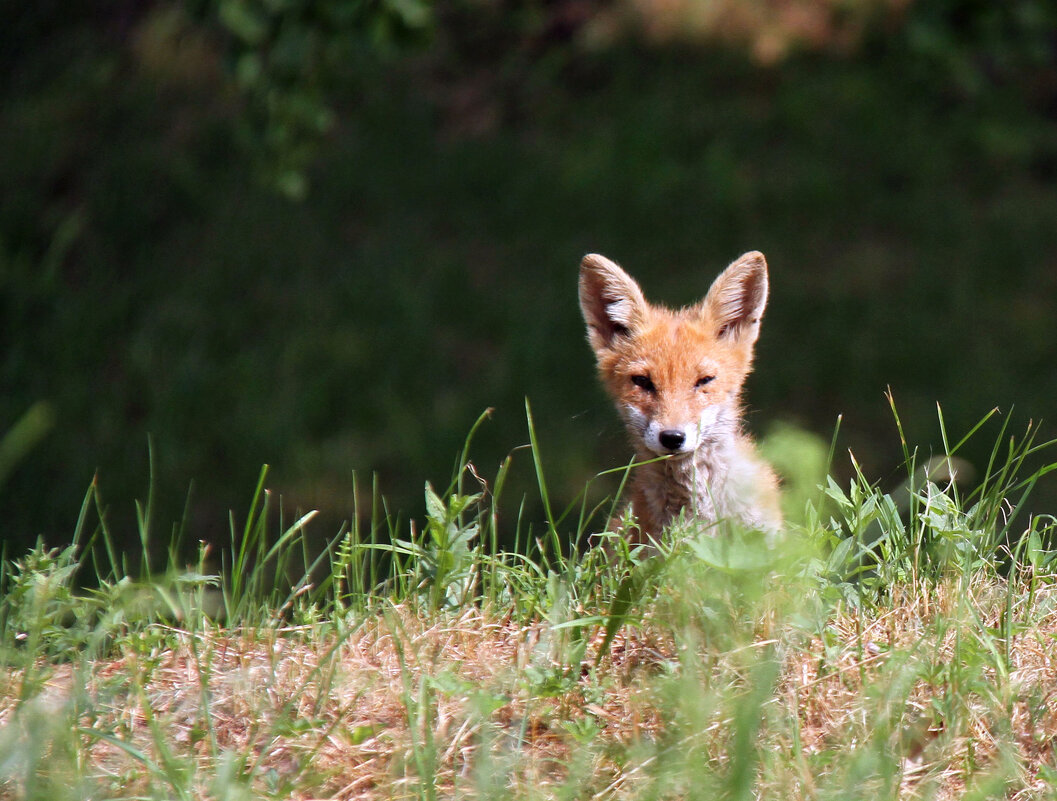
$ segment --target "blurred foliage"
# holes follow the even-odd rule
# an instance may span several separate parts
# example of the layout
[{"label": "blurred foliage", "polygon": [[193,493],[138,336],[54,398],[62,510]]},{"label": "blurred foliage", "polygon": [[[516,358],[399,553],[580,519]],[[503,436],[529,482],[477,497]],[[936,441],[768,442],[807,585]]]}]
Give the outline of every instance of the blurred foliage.
[{"label": "blurred foliage", "polygon": [[25,458],[48,432],[53,424],[53,415],[47,402],[37,402],[27,410],[11,429],[0,436],[0,487],[21,460]]},{"label": "blurred foliage", "polygon": [[[420,515],[422,481],[442,485],[468,428],[486,406],[498,409],[476,441],[483,475],[526,436],[523,397],[531,396],[549,480],[572,496],[589,476],[626,458],[619,422],[594,380],[575,296],[576,265],[583,251],[599,250],[625,264],[655,298],[677,304],[697,300],[727,261],[751,247],[768,253],[774,292],[748,393],[751,425],[781,419],[828,437],[838,413],[846,415],[838,457],[850,445],[870,475],[884,475],[900,461],[882,391],[891,384],[912,441],[935,441],[934,402],[942,401],[952,432],[995,405],[1049,418],[1057,388],[1057,233],[1057,59],[1051,3],[919,2],[851,5],[855,34],[845,46],[836,2],[816,5],[834,20],[833,46],[796,37],[765,65],[751,36],[656,39],[618,1],[452,0],[443,3],[259,0],[174,3],[37,3],[0,30],[0,388],[0,431],[9,431],[33,404],[47,402],[54,426],[12,469],[0,491],[4,539],[64,541],[94,472],[115,516],[132,516],[131,498],[147,491],[147,432],[156,435],[160,520],[179,517],[188,483],[196,481],[192,531],[223,537],[226,509],[239,505],[264,462],[291,505],[321,508],[334,519],[353,509],[351,470],[378,470],[393,507]],[[304,201],[293,204],[253,179],[262,168],[271,184]]]},{"label": "blurred foliage", "polygon": [[1051,102],[1057,87],[1057,5],[1037,0],[1013,0],[1001,3],[989,3],[982,0],[932,0],[915,4],[913,16],[908,20],[905,35],[911,50],[930,65],[939,69],[961,91],[978,96],[996,84],[1020,84],[1030,99],[1044,103]]},{"label": "blurred foliage", "polygon": [[245,145],[254,153],[256,166],[266,181],[291,198],[302,199],[307,191],[305,168],[311,163],[320,142],[334,124],[328,97],[336,78],[362,57],[362,50],[388,52],[426,41],[432,27],[431,5],[423,0],[184,0],[191,17],[218,36],[229,72],[246,104],[240,116],[240,134]]},{"label": "blurred foliage", "polygon": [[1032,77],[1038,69],[1053,70],[1054,33],[1057,28],[1057,5],[1039,0],[1013,0],[997,4],[979,0],[663,0],[621,0],[609,5],[589,22],[592,37],[605,41],[628,33],[641,34],[652,42],[724,43],[745,50],[758,64],[773,65],[799,52],[818,52],[858,58],[864,45],[875,45],[882,40],[903,39],[912,51],[966,91],[980,92],[994,81]]},{"label": "blurred foliage", "polygon": [[756,62],[767,65],[775,64],[797,51],[819,51],[846,55],[854,52],[862,43],[865,36],[880,28],[890,29],[899,24],[911,0],[663,0],[624,0],[594,24],[600,37],[623,30],[641,31],[650,40],[661,43],[677,41],[697,43],[723,43],[745,49]]}]

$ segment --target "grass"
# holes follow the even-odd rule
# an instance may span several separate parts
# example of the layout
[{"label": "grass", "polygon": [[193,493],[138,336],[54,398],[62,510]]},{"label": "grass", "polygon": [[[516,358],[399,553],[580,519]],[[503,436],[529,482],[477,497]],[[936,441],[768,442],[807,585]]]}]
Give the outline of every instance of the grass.
[{"label": "grass", "polygon": [[926,460],[905,442],[906,482],[889,494],[859,475],[848,487],[802,475],[788,480],[802,506],[783,536],[682,526],[651,555],[614,544],[588,548],[587,535],[611,510],[583,496],[561,511],[543,481],[545,461],[532,432],[532,450],[547,520],[539,528],[513,517],[515,550],[499,550],[499,506],[509,461],[486,481],[469,460],[474,425],[447,488],[425,487],[427,518],[422,525],[401,525],[377,494],[317,557],[304,546],[312,515],[288,515],[267,490],[264,470],[244,522],[231,518],[232,546],[219,561],[204,544],[190,562],[180,560],[181,527],[175,528],[166,566],[150,570],[153,536],[149,502],[138,514],[144,552],[134,561],[115,552],[94,485],[89,490],[69,548],[36,548],[2,565],[0,609],[0,798],[680,799],[1057,798],[1053,745],[1057,736],[1057,576],[1053,518],[1018,516],[1036,481],[1057,466],[1024,467],[1055,444],[1009,433],[1009,420],[982,420],[970,437],[999,426],[992,459],[972,487],[952,481],[965,440],[949,439],[940,415],[946,452]]}]

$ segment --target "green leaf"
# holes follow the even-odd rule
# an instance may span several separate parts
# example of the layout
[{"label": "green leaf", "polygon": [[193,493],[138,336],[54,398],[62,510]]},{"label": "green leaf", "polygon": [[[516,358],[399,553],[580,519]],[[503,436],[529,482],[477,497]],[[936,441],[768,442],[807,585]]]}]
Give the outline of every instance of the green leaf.
[{"label": "green leaf", "polygon": [[219,7],[218,14],[221,21],[230,32],[247,45],[258,46],[262,44],[268,35],[269,26],[267,18],[259,11],[242,0],[224,0]]},{"label": "green leaf", "polygon": [[427,515],[430,519],[442,525],[447,522],[448,516],[447,510],[443,502],[434,490],[430,482],[427,481],[425,485],[425,499]]}]

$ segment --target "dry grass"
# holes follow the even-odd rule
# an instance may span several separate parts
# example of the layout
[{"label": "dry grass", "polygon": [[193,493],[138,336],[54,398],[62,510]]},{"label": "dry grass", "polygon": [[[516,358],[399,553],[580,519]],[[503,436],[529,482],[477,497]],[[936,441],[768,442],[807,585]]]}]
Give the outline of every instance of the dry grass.
[{"label": "dry grass", "polygon": [[846,611],[834,617],[830,629],[837,641],[827,645],[817,636],[787,660],[777,694],[788,709],[796,710],[797,728],[806,760],[837,748],[854,748],[881,736],[886,749],[898,758],[900,798],[962,798],[975,781],[995,770],[1005,770],[1002,797],[1033,799],[1049,789],[1045,765],[1052,764],[1057,725],[1057,669],[1051,647],[1057,632],[1052,589],[1036,595],[1034,610],[1012,605],[1014,620],[1007,643],[998,633],[1007,612],[1007,586],[1000,581],[969,586],[959,583],[895,591],[888,607],[864,615]]},{"label": "dry grass", "polygon": [[[725,651],[652,618],[618,636],[606,660],[592,669],[601,632],[593,633],[583,664],[566,664],[569,631],[538,622],[527,625],[473,608],[457,614],[423,615],[404,605],[361,620],[339,634],[334,626],[262,630],[164,630],[152,650],[124,641],[116,658],[77,665],[39,666],[31,688],[26,673],[8,673],[0,690],[0,726],[28,725],[30,707],[78,726],[76,768],[109,795],[149,797],[177,771],[191,771],[190,797],[218,797],[215,787],[227,758],[258,793],[293,799],[327,798],[558,797],[574,783],[582,797],[639,798],[672,764],[672,749],[713,777],[727,771],[752,668],[768,652],[779,659],[778,677],[760,709],[755,795],[768,798],[840,797],[836,788],[861,786],[865,797],[955,799],[994,776],[998,795],[1019,799],[1046,797],[1057,734],[1057,595],[1041,589],[1028,609],[1023,594],[991,580],[897,589],[888,602],[867,613],[837,607],[812,636],[788,620],[754,623],[755,640]],[[660,797],[687,797],[685,786],[669,776]],[[874,766],[860,786],[856,771],[887,757],[889,768]],[[1008,613],[1012,637],[1000,637]],[[10,783],[2,797],[22,797]]]}]

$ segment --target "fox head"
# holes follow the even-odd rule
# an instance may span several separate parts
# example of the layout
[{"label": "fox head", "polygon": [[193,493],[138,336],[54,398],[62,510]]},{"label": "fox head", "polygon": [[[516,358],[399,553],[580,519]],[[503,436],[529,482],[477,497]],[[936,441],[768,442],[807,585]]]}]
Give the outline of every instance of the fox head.
[{"label": "fox head", "polygon": [[767,264],[761,252],[748,252],[732,263],[717,277],[702,302],[676,311],[648,303],[637,283],[614,262],[596,253],[583,257],[580,271],[579,300],[602,381],[618,406],[641,456],[664,455],[683,456],[737,436],[740,423],[740,392],[752,365],[753,352],[768,294]]}]

